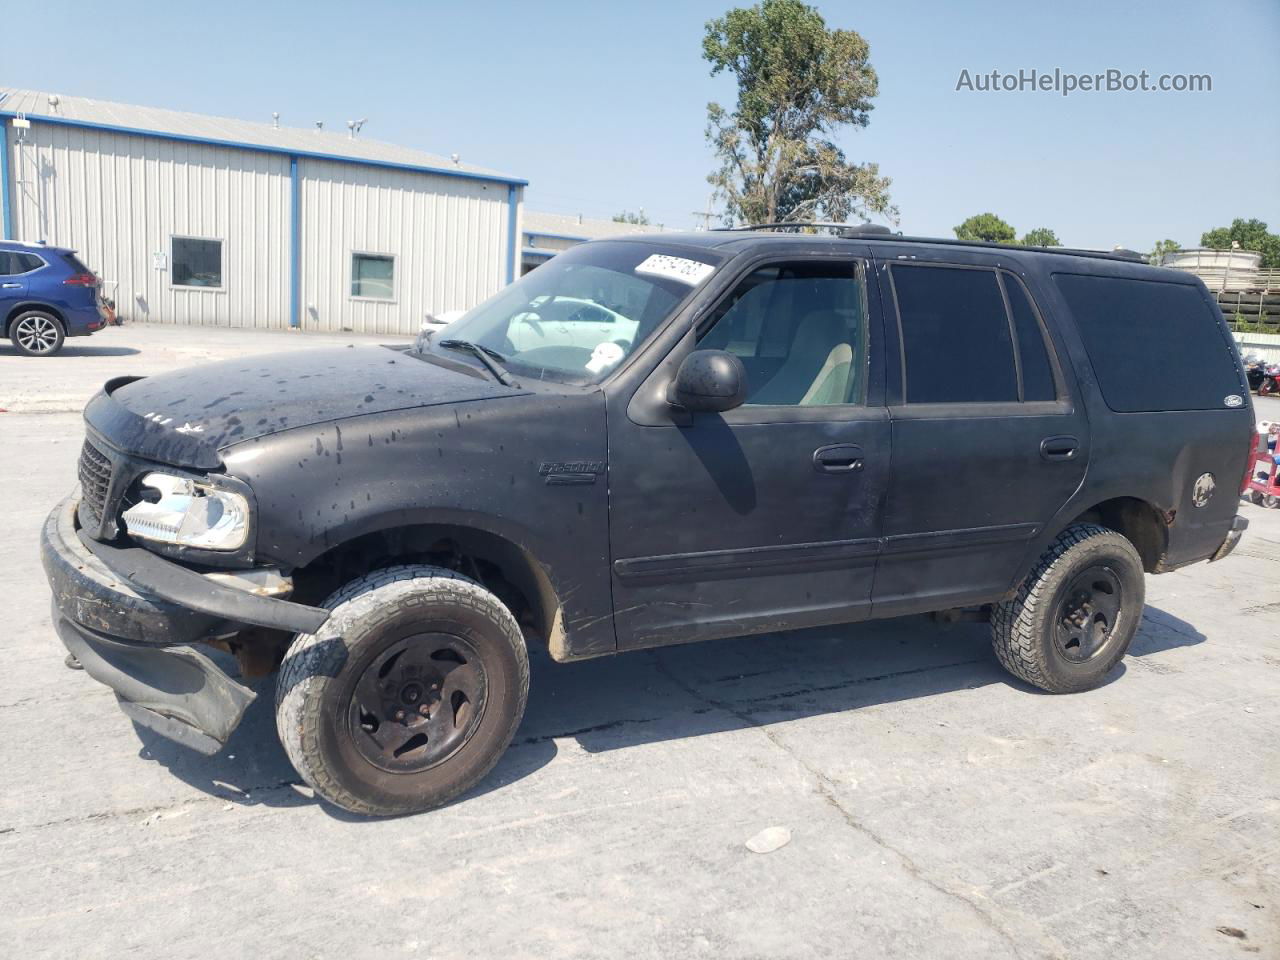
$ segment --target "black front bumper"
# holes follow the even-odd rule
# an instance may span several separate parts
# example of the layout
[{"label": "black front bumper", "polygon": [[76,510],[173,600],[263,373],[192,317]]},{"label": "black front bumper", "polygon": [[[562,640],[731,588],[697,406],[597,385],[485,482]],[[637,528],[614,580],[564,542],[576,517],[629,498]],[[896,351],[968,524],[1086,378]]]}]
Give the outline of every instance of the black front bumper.
[{"label": "black front bumper", "polygon": [[328,617],[327,611],[277,599],[266,598],[214,583],[193,571],[138,548],[120,548],[83,539],[76,527],[76,500],[62,502],[47,518],[41,540],[42,561],[52,590],[54,626],[67,649],[81,661],[86,672],[115,691],[125,712],[138,722],[178,742],[209,754],[223,746],[256,695],[193,646],[253,625],[298,632],[315,632]]}]

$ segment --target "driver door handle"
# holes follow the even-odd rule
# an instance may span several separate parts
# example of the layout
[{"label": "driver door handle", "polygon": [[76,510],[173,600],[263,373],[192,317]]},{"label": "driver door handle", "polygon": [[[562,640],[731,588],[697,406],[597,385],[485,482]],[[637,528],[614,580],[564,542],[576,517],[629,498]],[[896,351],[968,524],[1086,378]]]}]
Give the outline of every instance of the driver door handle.
[{"label": "driver door handle", "polygon": [[813,463],[815,471],[827,473],[853,473],[863,470],[863,452],[860,446],[849,444],[837,444],[818,448],[813,455]]}]

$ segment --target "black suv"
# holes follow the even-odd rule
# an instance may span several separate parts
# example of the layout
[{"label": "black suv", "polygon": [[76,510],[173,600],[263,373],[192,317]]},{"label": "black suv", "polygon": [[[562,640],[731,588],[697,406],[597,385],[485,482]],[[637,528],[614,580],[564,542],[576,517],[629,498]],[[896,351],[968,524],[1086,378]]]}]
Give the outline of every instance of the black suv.
[{"label": "black suv", "polygon": [[323,799],[352,811],[384,815],[434,807],[472,786],[495,765],[522,719],[529,679],[527,639],[561,662],[668,644],[935,611],[990,618],[996,656],[1018,678],[1054,693],[1095,687],[1123,657],[1142,615],[1145,576],[1226,555],[1246,527],[1236,508],[1255,427],[1240,359],[1213,299],[1198,279],[1115,255],[912,239],[854,229],[831,234],[713,232],[595,241],[566,251],[415,347],[317,350],[217,363],[165,376],[112,379],[88,405],[78,490],[47,518],[42,549],[61,640],[136,722],[207,753],[220,749],[256,694],[242,681],[280,667],[275,692],[279,736],[298,771]]}]

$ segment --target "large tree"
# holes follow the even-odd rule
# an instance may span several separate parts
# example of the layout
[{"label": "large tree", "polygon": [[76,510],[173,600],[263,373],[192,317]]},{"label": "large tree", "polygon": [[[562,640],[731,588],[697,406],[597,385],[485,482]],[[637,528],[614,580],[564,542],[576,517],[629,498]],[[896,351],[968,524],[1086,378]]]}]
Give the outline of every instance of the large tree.
[{"label": "large tree", "polygon": [[1268,231],[1268,225],[1260,220],[1236,218],[1229,227],[1217,228],[1204,233],[1201,238],[1201,246],[1216,249],[1230,249],[1233,241],[1238,242],[1241,248],[1245,250],[1260,252],[1262,256],[1262,266],[1266,268],[1280,268],[1280,237]]},{"label": "large tree", "polygon": [[998,243],[1013,243],[1016,236],[1014,227],[995,214],[988,212],[971,216],[954,228],[956,236],[959,240]]},{"label": "large tree", "polygon": [[1062,245],[1056,234],[1051,228],[1039,227],[1025,233],[1019,242],[1024,246],[1058,247]]},{"label": "large tree", "polygon": [[877,75],[869,63],[867,42],[853,30],[829,29],[819,11],[797,0],[764,0],[753,7],[735,9],[707,23],[702,49],[713,76],[725,71],[737,78],[738,98],[731,111],[717,103],[709,103],[707,135],[721,166],[707,177],[724,203],[727,224],[823,219],[843,222],[851,215],[879,214],[896,223],[897,211],[889,199],[890,179],[879,174],[878,165],[851,163],[832,138],[844,127],[866,127],[878,87]]},{"label": "large tree", "polygon": [[1158,266],[1162,264],[1163,256],[1168,253],[1176,252],[1182,249],[1179,243],[1171,239],[1165,239],[1156,242],[1152,250],[1148,256],[1148,260],[1150,264]]}]

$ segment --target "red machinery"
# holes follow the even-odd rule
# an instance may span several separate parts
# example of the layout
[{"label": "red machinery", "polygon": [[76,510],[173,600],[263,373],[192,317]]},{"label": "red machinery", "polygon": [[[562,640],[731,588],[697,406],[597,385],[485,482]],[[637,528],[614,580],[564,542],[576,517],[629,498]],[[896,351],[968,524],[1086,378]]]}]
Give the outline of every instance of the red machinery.
[{"label": "red machinery", "polygon": [[1280,433],[1280,423],[1264,423],[1260,427],[1249,470],[1249,474],[1242,492],[1252,503],[1264,505],[1271,508],[1280,507],[1280,456],[1277,456],[1277,440]]}]

